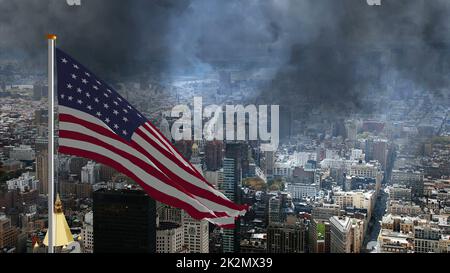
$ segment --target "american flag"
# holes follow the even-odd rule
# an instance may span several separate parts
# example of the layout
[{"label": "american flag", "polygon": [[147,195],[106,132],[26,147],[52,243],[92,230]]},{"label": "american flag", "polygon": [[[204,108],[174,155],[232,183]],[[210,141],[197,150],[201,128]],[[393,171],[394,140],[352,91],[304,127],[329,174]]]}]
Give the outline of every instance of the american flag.
[{"label": "american flag", "polygon": [[133,179],[154,199],[171,206],[183,209],[196,220],[205,219],[219,226],[226,228],[233,228],[236,217],[244,215],[247,207],[233,203],[204,178],[198,170],[188,161],[184,159],[162,133],[116,91],[86,68],[60,49],[56,49],[57,81],[57,88],[59,119],[59,152],[91,159],[111,167]]}]

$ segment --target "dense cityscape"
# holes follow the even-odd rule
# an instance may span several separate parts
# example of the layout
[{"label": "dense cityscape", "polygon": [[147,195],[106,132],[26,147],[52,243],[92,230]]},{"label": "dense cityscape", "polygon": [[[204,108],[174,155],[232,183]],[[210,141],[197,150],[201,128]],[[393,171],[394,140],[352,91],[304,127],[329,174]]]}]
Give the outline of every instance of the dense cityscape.
[{"label": "dense cityscape", "polygon": [[[58,196],[55,208],[58,224],[65,234],[59,245],[60,252],[146,252],[169,253],[356,253],[366,252],[385,253],[447,253],[450,248],[450,123],[448,116],[450,97],[444,94],[439,99],[419,90],[407,90],[407,96],[395,92],[372,96],[366,103],[383,101],[383,110],[369,114],[348,114],[314,123],[314,116],[297,116],[287,107],[280,106],[280,145],[276,151],[261,151],[259,141],[201,140],[171,141],[181,154],[200,170],[206,179],[233,201],[251,206],[245,216],[238,218],[235,230],[221,229],[204,221],[195,220],[183,211],[154,201],[131,179],[109,167],[84,158],[58,154],[56,162],[57,176],[56,187]],[[2,67],[0,122],[1,140],[0,248],[2,252],[32,253],[46,252],[47,206],[48,177],[46,87],[42,82],[11,65]],[[176,119],[167,114],[175,102],[190,104],[193,97],[203,95],[206,101],[220,105],[255,101],[250,95],[258,88],[264,88],[264,77],[240,79],[240,71],[224,70],[204,78],[186,77],[159,80],[144,75],[137,81],[126,81],[115,84],[122,94],[154,123],[166,137],[171,138],[170,128]]]},{"label": "dense cityscape", "polygon": [[[265,253],[364,253],[371,257],[373,253],[450,253],[450,58],[450,1],[408,0],[357,1],[353,0],[276,0],[228,1],[214,0],[53,1],[49,0],[0,1],[0,253],[49,253],[53,244],[57,253],[182,253],[224,253],[253,253],[263,257]],[[183,157],[183,166],[165,167],[172,159],[158,161],[152,151],[142,148],[147,181],[139,183],[111,166],[86,158],[56,152],[53,184],[49,184],[49,112],[47,52],[45,35],[50,34],[60,55],[63,51],[81,63],[125,100],[122,111],[138,111],[160,131]],[[159,183],[170,190],[192,174],[199,174],[192,180],[210,183],[192,200],[190,194],[200,188],[186,189],[186,200],[197,201],[206,196],[198,207],[208,209],[206,215],[223,216],[232,205],[234,213],[247,204],[246,214],[237,218],[232,229],[222,228],[202,217],[194,218],[183,209],[167,205],[145,186],[157,180],[150,171],[157,172],[169,184]],[[238,127],[238,114],[232,113],[221,125],[231,125],[233,137],[217,138],[207,139],[206,134],[196,135],[196,98],[201,100],[200,113],[205,113],[208,106],[244,108],[243,121]],[[262,149],[267,143],[259,129],[256,139],[250,139],[256,118],[261,129],[262,110],[253,117],[245,106],[267,107],[267,130],[280,137],[275,150]],[[64,130],[76,134],[77,127],[63,129],[61,88],[64,78],[56,79],[55,114],[55,152]],[[175,127],[181,117],[174,109],[179,105],[193,113],[191,126]],[[107,129],[115,138],[123,128],[112,130],[108,119],[97,119],[89,104],[92,113],[78,111]],[[202,130],[211,121],[206,113],[197,120]],[[56,186],[53,212],[48,210],[53,191],[48,184]],[[129,141],[137,128],[124,132],[120,139]],[[55,226],[54,240],[47,237],[51,221]],[[161,136],[159,146],[173,151]],[[174,136],[185,132],[188,137],[181,140]],[[109,144],[109,151],[125,152]],[[105,100],[104,111],[113,104]],[[134,121],[123,115],[123,122]]]}]

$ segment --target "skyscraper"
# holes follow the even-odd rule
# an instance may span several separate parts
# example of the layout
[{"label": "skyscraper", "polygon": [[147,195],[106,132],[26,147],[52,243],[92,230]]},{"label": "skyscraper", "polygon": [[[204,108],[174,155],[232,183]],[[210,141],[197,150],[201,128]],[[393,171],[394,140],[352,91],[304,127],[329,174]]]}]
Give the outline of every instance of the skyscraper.
[{"label": "skyscraper", "polygon": [[386,170],[387,165],[388,151],[388,144],[387,140],[379,139],[378,139],[374,141],[373,146],[373,159],[378,161],[381,165],[383,170]]},{"label": "skyscraper", "polygon": [[183,211],[182,213],[183,217],[184,240],[184,244],[188,249],[190,253],[209,253],[209,224],[207,220],[197,220],[193,218]]},{"label": "skyscraper", "polygon": [[357,126],[356,121],[352,120],[348,120],[345,124],[345,125],[347,132],[347,138],[351,141],[356,141],[357,139]]},{"label": "skyscraper", "polygon": [[94,216],[94,253],[154,253],[156,250],[156,216],[155,201],[148,196],[143,190],[115,190],[101,189],[94,192],[93,212]]},{"label": "skyscraper", "polygon": [[441,237],[439,229],[428,226],[421,227],[414,227],[414,253],[436,253],[438,248],[439,242],[440,237]]},{"label": "skyscraper", "polygon": [[278,196],[274,196],[269,199],[268,206],[268,224],[274,223],[278,223],[282,222],[281,207],[281,201],[279,197]]},{"label": "skyscraper", "polygon": [[156,208],[159,222],[169,222],[176,223],[181,225],[183,221],[182,215],[183,211],[179,208],[175,208],[165,204],[158,202],[156,202]]},{"label": "skyscraper", "polygon": [[225,158],[223,164],[223,180],[222,187],[220,188],[226,196],[228,198],[233,201],[236,199],[236,186],[237,184],[235,174],[235,160],[231,158]]},{"label": "skyscraper", "polygon": [[79,157],[71,157],[69,161],[69,173],[77,175],[80,179],[81,175],[81,171],[82,167],[86,165],[89,160],[85,158]]},{"label": "skyscraper", "polygon": [[221,168],[222,167],[223,155],[223,143],[224,142],[215,140],[213,141],[209,141],[206,143],[205,150],[206,164],[207,170],[211,171],[215,171]]},{"label": "skyscraper", "polygon": [[292,127],[293,115],[291,110],[285,107],[280,107],[279,113],[280,115],[280,123],[279,127],[280,135],[280,139],[290,139],[291,137],[292,131]]},{"label": "skyscraper", "polygon": [[[237,183],[235,173],[235,160],[231,158],[225,158],[223,164],[223,169],[224,177],[222,185],[220,189],[224,194],[228,198],[232,201],[236,200]],[[236,252],[237,247],[238,249],[239,242],[236,229],[224,229],[222,239],[223,253],[232,252]]]},{"label": "skyscraper", "polygon": [[33,121],[35,125],[39,126],[40,125],[47,125],[48,121],[48,111],[45,109],[37,109],[39,110],[35,110],[34,115],[34,121]]},{"label": "skyscraper", "polygon": [[39,100],[47,95],[47,91],[48,87],[47,86],[37,82],[33,86],[33,100]]},{"label": "skyscraper", "polygon": [[373,158],[373,146],[374,142],[373,139],[367,139],[365,142],[364,152],[365,154],[365,161],[368,162],[372,160]]},{"label": "skyscraper", "polygon": [[47,150],[46,150],[38,152],[36,158],[36,170],[37,178],[39,181],[39,193],[42,194],[47,194],[48,192],[48,154]]},{"label": "skyscraper", "polygon": [[91,253],[93,252],[93,248],[94,242],[93,243],[94,238],[93,229],[93,215],[92,211],[87,213],[86,212],[84,219],[84,223],[81,231],[84,248],[84,253]]},{"label": "skyscraper", "polygon": [[274,166],[275,162],[274,152],[272,151],[265,151],[264,154],[264,160],[262,166],[262,168],[265,174],[268,178],[271,178],[273,175]]},{"label": "skyscraper", "polygon": [[330,253],[351,253],[351,230],[352,226],[351,219],[345,216],[334,216],[330,218],[330,249]]},{"label": "skyscraper", "polygon": [[172,222],[160,222],[157,224],[156,237],[156,253],[179,253],[183,251],[184,247],[184,237],[183,228],[180,224]]},{"label": "skyscraper", "polygon": [[267,252],[272,253],[303,253],[305,250],[305,246],[306,230],[305,225],[301,222],[297,221],[294,216],[290,216],[285,223],[273,223],[268,226],[267,233]]},{"label": "skyscraper", "polygon": [[226,143],[225,156],[226,158],[230,158],[235,160],[235,166],[234,164],[235,172],[235,179],[239,185],[243,177],[247,177],[249,170],[249,151],[248,144],[244,143],[232,142],[234,143]]},{"label": "skyscraper", "polygon": [[4,248],[15,248],[17,243],[18,235],[17,231],[11,224],[11,220],[4,215],[0,215],[0,250]]},{"label": "skyscraper", "polygon": [[[209,253],[209,222],[206,220],[198,220],[194,219],[181,209],[171,207],[167,205],[157,202],[157,211],[159,223],[173,223],[179,225],[183,231],[183,242],[182,244],[185,249],[191,253]],[[175,231],[171,233],[168,231],[164,231],[164,225],[165,225],[166,229],[176,229],[177,227],[166,224],[160,224],[157,233],[157,252],[169,249],[169,246],[162,246],[162,237],[167,239],[175,233]]]},{"label": "skyscraper", "polygon": [[308,230],[309,238],[308,246],[310,253],[330,253],[330,223],[327,221],[312,219],[310,220],[310,225]]}]

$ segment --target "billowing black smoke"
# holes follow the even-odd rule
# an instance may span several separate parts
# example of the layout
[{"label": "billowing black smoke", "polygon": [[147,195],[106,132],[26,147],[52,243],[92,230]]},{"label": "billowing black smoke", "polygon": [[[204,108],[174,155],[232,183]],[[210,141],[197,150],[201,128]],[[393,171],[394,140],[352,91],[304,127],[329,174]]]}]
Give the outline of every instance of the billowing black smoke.
[{"label": "billowing black smoke", "polygon": [[[315,109],[332,116],[338,113],[371,112],[375,106],[369,98],[376,94],[403,91],[407,94],[413,89],[428,92],[432,95],[439,95],[443,92],[448,92],[449,81],[447,76],[450,71],[450,52],[449,48],[450,28],[450,1],[382,1],[382,6],[378,7],[369,6],[363,1],[307,1],[315,19],[308,24],[298,24],[297,30],[289,34],[289,42],[285,48],[289,55],[288,59],[275,76],[271,84],[263,93],[261,98],[277,103],[298,113],[310,112]],[[303,33],[315,34],[305,41],[302,37]],[[287,8],[295,10],[296,5],[293,0]]]},{"label": "billowing black smoke", "polygon": [[135,73],[155,67],[160,66],[169,53],[166,38],[170,18],[175,17],[185,9],[190,2],[184,0],[174,1],[154,0],[156,1],[138,0],[127,1],[119,0],[81,0],[81,6],[68,6],[65,0],[28,0],[18,1],[0,0],[0,51],[5,55],[15,55],[35,60],[37,64],[41,65],[46,62],[46,34],[50,32],[58,35],[57,45],[66,50],[93,69],[109,76],[115,76]]},{"label": "billowing black smoke", "polygon": [[250,64],[244,68],[257,71],[264,65],[275,67],[275,73],[270,76],[270,84],[259,93],[259,100],[298,108],[305,102],[313,102],[327,110],[348,112],[372,109],[365,101],[371,94],[388,90],[415,88],[436,94],[447,90],[450,67],[450,0],[382,0],[382,6],[369,6],[365,0],[205,0],[82,0],[81,7],[70,7],[62,0],[26,0],[16,1],[0,0],[0,52],[4,55],[17,54],[45,63],[45,32],[56,32],[59,36],[58,45],[101,74],[115,77],[153,71],[169,73],[199,73],[215,71],[227,64],[242,63]]}]

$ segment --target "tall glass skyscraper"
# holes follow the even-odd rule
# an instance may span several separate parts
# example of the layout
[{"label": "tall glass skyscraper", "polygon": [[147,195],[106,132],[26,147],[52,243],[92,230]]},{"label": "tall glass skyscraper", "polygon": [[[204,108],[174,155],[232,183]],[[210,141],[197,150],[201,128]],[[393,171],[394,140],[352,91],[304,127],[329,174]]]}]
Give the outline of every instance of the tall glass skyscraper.
[{"label": "tall glass skyscraper", "polygon": [[115,190],[101,189],[94,192],[93,214],[94,220],[94,253],[156,253],[156,210],[155,201],[148,196],[143,190]]}]

